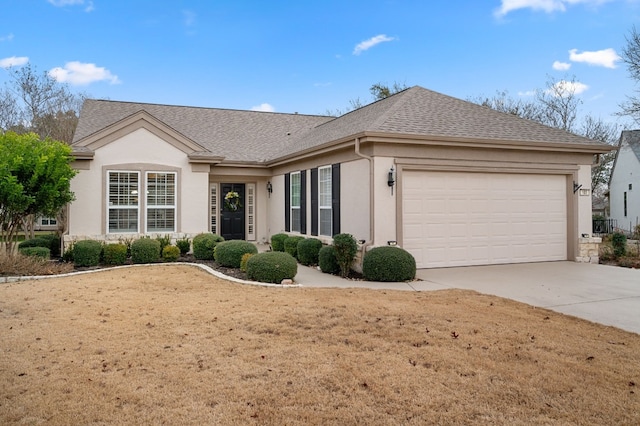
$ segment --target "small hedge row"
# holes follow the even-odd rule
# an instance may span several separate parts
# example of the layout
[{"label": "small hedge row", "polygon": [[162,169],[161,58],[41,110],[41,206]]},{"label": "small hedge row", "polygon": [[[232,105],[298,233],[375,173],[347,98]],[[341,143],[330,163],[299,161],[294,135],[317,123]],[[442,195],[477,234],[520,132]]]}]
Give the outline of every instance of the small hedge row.
[{"label": "small hedge row", "polygon": [[284,233],[281,233],[271,236],[271,247],[274,252],[286,252],[296,259],[302,264],[307,266],[318,265],[318,260],[319,252],[322,247],[322,242],[316,238],[306,238],[302,236],[291,236]]},{"label": "small hedge row", "polygon": [[196,259],[203,260],[214,260],[214,252],[215,246],[219,243],[224,241],[224,238],[220,235],[208,233],[203,233],[196,235],[193,239],[193,254]]},{"label": "small hedge row", "polygon": [[[59,236],[55,234],[47,234],[43,235],[40,235],[34,238],[25,240],[19,243],[18,246],[20,253],[27,255],[34,255],[45,258],[55,257],[60,257],[60,252],[61,240]],[[30,248],[37,248],[36,247],[49,249],[49,254],[45,257],[43,250],[23,250]]]},{"label": "small hedge row", "polygon": [[[65,258],[74,262],[77,267],[87,267],[96,266],[101,263],[111,266],[124,265],[130,255],[132,263],[137,264],[153,263],[162,260],[168,262],[177,261],[185,248],[185,245],[181,248],[166,242],[166,237],[153,239],[143,238],[123,243],[117,243],[105,244],[97,241],[87,240],[76,242],[69,251]],[[190,247],[190,241],[187,239],[177,241],[186,241],[189,246],[185,249],[188,251]],[[31,250],[31,248],[25,248],[20,250]]]}]

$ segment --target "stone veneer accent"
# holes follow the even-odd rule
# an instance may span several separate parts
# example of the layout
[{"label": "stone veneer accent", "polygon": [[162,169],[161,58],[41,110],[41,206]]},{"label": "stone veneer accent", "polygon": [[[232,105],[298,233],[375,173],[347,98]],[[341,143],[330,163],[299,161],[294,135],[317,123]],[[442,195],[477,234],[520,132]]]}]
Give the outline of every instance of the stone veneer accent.
[{"label": "stone veneer accent", "polygon": [[602,242],[602,238],[598,237],[580,237],[579,240],[579,254],[575,261],[579,263],[592,263],[596,264],[599,263],[599,246]]}]

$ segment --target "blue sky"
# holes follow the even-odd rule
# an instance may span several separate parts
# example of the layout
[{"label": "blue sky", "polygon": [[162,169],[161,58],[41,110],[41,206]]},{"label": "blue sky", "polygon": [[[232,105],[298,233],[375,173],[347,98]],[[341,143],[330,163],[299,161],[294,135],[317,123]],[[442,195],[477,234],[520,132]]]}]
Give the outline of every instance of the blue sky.
[{"label": "blue sky", "polygon": [[319,1],[259,0],[0,0],[0,83],[7,81],[6,66],[28,63],[92,97],[127,101],[318,114],[347,107],[352,99],[371,102],[369,87],[375,83],[417,85],[463,99],[507,90],[512,97],[528,98],[533,90],[544,88],[549,76],[559,80],[575,77],[583,104],[580,111],[610,121],[621,121],[612,115],[635,87],[619,57],[633,24],[640,21],[640,0],[325,0]]}]

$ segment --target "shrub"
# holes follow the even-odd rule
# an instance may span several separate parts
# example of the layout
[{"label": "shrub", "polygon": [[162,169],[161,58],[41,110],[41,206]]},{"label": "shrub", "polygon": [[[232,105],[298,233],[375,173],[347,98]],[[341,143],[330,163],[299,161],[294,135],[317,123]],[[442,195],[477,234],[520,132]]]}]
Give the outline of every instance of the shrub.
[{"label": "shrub", "polygon": [[245,253],[242,257],[240,264],[240,270],[244,272],[248,271],[247,270],[247,263],[249,259],[250,258],[256,254],[254,253]]},{"label": "shrub", "polygon": [[247,253],[257,253],[258,251],[256,246],[249,242],[240,240],[223,241],[216,245],[214,252],[215,261],[221,265],[226,267],[239,268],[243,255]]},{"label": "shrub", "polygon": [[362,267],[365,279],[372,281],[397,282],[414,280],[416,272],[416,263],[414,258],[410,253],[400,247],[383,246],[381,247],[375,247],[365,254]]},{"label": "shrub", "polygon": [[297,260],[287,253],[278,252],[274,251],[255,254],[247,261],[247,277],[252,280],[268,283],[280,283],[286,279],[293,279],[297,273]]},{"label": "shrub", "polygon": [[289,236],[288,238],[284,240],[284,248],[285,252],[289,254],[295,258],[297,258],[297,247],[299,242],[305,239],[301,236]]},{"label": "shrub", "polygon": [[176,246],[177,246],[182,256],[186,255],[190,250],[191,248],[191,242],[189,238],[185,237],[185,238],[177,240],[176,242]]},{"label": "shrub", "polygon": [[126,238],[119,238],[119,242],[127,247],[127,258],[131,257],[131,246],[135,239],[134,237],[128,237]]},{"label": "shrub", "polygon": [[102,250],[102,245],[100,242],[92,240],[83,240],[75,243],[73,249],[73,260],[76,266],[81,267],[86,267],[97,266],[100,261],[100,257]]},{"label": "shrub", "polygon": [[196,259],[205,260],[213,260],[214,256],[214,249],[216,245],[220,242],[224,241],[224,238],[216,234],[206,233],[196,235],[193,239],[193,254]]},{"label": "shrub", "polygon": [[18,246],[19,249],[24,248],[40,247],[44,247],[49,248],[50,243],[49,241],[45,239],[40,237],[35,237],[37,238],[29,239],[25,240],[19,243]]},{"label": "shrub", "polygon": [[48,260],[50,257],[50,249],[46,247],[35,246],[37,247],[25,247],[19,248],[19,251],[22,255],[34,257],[37,257]]},{"label": "shrub", "polygon": [[163,236],[158,235],[154,238],[160,243],[160,252],[161,254],[165,247],[171,245],[171,235],[167,234]]},{"label": "shrub", "polygon": [[626,252],[626,245],[627,237],[623,233],[617,232],[612,235],[611,245],[612,244],[614,255],[617,258],[625,256]]},{"label": "shrub", "polygon": [[323,273],[333,274],[337,274],[340,270],[340,266],[338,264],[335,253],[335,246],[325,246],[320,249],[318,259],[318,263],[320,268]]},{"label": "shrub", "polygon": [[60,252],[61,240],[59,236],[55,234],[44,234],[32,239],[26,240],[21,242],[18,246],[19,248],[32,247],[44,247],[49,248],[51,256],[56,257],[60,257]]},{"label": "shrub", "polygon": [[115,244],[108,244],[103,247],[103,260],[105,264],[110,265],[122,265],[126,262],[127,256],[127,245],[120,243]]},{"label": "shrub", "polygon": [[131,258],[133,263],[135,264],[152,263],[158,260],[160,256],[160,243],[159,241],[146,238],[142,238],[133,242],[131,246]]},{"label": "shrub", "polygon": [[180,256],[180,249],[176,246],[170,245],[166,245],[162,251],[162,259],[165,261],[169,262],[173,262],[177,260]]},{"label": "shrub", "polygon": [[337,262],[340,268],[340,275],[344,277],[348,276],[351,266],[357,252],[357,243],[354,237],[350,234],[342,233],[344,234],[338,234],[333,237],[333,245],[335,248],[335,254]]},{"label": "shrub", "polygon": [[284,248],[285,240],[290,237],[287,234],[283,233],[278,233],[280,234],[276,234],[271,237],[271,246],[273,251],[282,252],[286,251],[285,250],[285,246]]},{"label": "shrub", "polygon": [[323,244],[319,239],[315,238],[308,238],[298,242],[297,251],[297,256],[300,263],[304,265],[314,265],[318,264],[318,258],[320,250]]}]

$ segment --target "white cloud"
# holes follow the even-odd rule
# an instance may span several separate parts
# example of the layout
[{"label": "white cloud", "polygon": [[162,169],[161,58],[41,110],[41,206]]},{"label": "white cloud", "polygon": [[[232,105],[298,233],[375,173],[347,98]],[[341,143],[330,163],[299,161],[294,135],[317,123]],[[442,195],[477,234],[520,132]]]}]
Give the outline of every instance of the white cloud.
[{"label": "white cloud", "polygon": [[275,108],[271,105],[267,103],[262,103],[262,104],[255,106],[254,105],[251,109],[252,111],[271,112],[275,112]]},{"label": "white cloud", "polygon": [[580,4],[585,4],[594,6],[605,3],[612,0],[501,0],[501,5],[494,13],[496,17],[502,17],[513,11],[520,9],[531,9],[535,11],[542,11],[546,13],[552,13],[556,11],[566,12],[567,5]]},{"label": "white cloud", "polygon": [[0,42],[7,41],[12,41],[14,37],[14,34],[11,33],[5,36],[0,36]]},{"label": "white cloud", "polygon": [[535,95],[536,93],[536,91],[534,90],[531,90],[527,91],[522,91],[518,92],[518,95],[524,97],[530,97]]},{"label": "white cloud", "polygon": [[563,96],[567,94],[579,95],[589,89],[589,86],[580,82],[572,81],[560,80],[554,84],[552,88],[546,90],[546,92],[554,96]]},{"label": "white cloud", "polygon": [[12,56],[14,57],[3,58],[5,59],[0,59],[0,68],[9,68],[13,66],[21,66],[25,64],[29,61],[28,57],[20,57]]},{"label": "white cloud", "polygon": [[82,6],[86,6],[84,10],[87,12],[90,12],[94,10],[94,5],[92,0],[87,1],[83,0],[46,0],[51,4],[56,7],[77,6],[75,5]]},{"label": "white cloud", "polygon": [[562,62],[558,61],[554,61],[554,62],[552,66],[554,70],[565,71],[569,69],[570,69],[571,65],[570,63]]},{"label": "white cloud", "polygon": [[569,51],[571,61],[576,62],[582,62],[596,66],[602,66],[608,68],[616,68],[616,62],[622,59],[612,48],[596,51],[585,51],[579,54],[576,48]]},{"label": "white cloud", "polygon": [[396,39],[393,37],[389,37],[384,34],[380,34],[362,42],[356,45],[353,52],[353,55],[358,55],[363,52],[381,43],[386,42],[390,42]]},{"label": "white cloud", "polygon": [[110,71],[103,67],[98,67],[94,64],[90,63],[82,63],[77,61],[73,61],[65,64],[64,68],[60,67],[53,68],[49,71],[49,75],[60,82],[73,84],[74,85],[87,85],[94,82],[103,81],[107,81],[111,84],[117,84],[121,83],[117,76],[112,74]]}]

